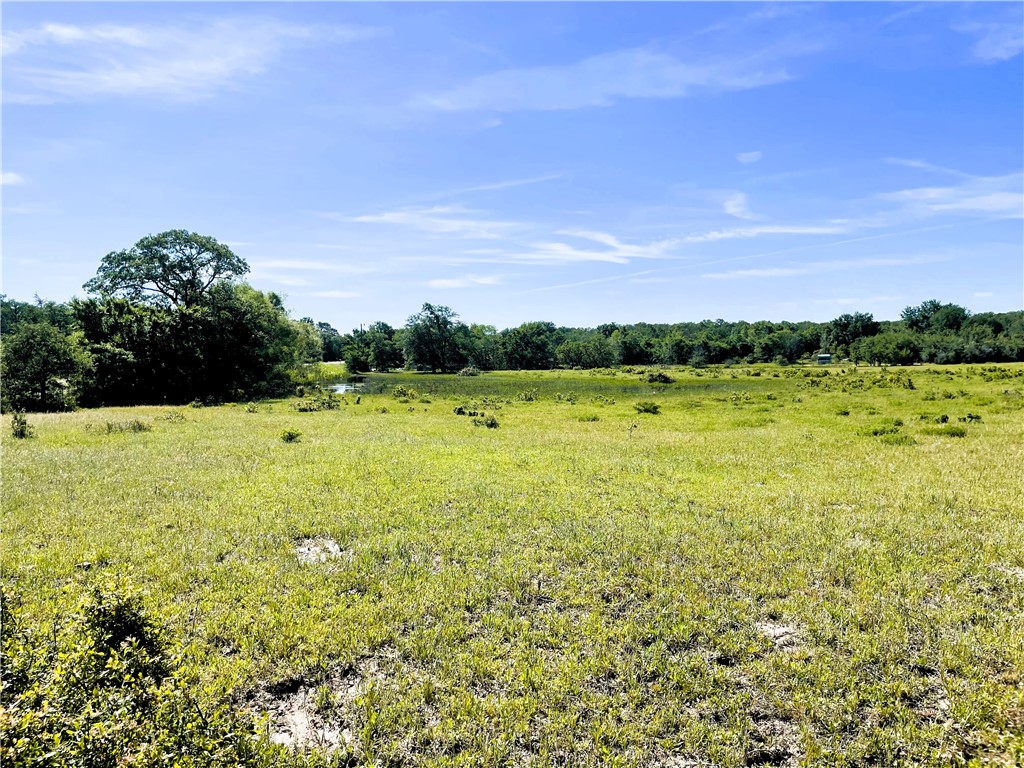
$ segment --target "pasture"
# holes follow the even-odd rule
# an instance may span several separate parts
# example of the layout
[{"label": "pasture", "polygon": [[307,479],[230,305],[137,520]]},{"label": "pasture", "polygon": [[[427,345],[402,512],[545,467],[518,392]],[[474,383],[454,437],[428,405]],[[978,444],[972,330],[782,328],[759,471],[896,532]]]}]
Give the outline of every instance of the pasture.
[{"label": "pasture", "polygon": [[648,380],[651,370],[498,372],[474,376],[370,375],[362,394],[348,393],[323,410],[296,410],[298,399],[194,408],[140,407],[28,416],[36,436],[16,441],[4,424],[2,559],[4,599],[20,604],[20,621],[43,632],[89,587],[123,575],[144,590],[146,610],[161,622],[202,703],[224,703],[255,718],[258,752],[277,762],[380,766],[618,766],[654,767],[1018,765],[1024,758],[1024,365],[872,369],[758,366],[667,370],[671,384]]}]

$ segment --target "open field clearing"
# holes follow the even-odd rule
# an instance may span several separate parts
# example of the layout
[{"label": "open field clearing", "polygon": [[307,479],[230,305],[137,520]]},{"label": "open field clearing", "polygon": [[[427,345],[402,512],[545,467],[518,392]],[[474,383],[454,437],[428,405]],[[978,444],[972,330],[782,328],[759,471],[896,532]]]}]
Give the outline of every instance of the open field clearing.
[{"label": "open field clearing", "polygon": [[203,707],[226,701],[258,718],[260,759],[350,765],[636,766],[642,767],[1019,765],[1024,756],[1024,365],[887,369],[746,367],[668,370],[672,383],[649,382],[646,371],[495,373],[467,377],[403,374],[370,377],[363,392],[338,396],[330,409],[300,413],[294,400],[200,408],[138,407],[28,416],[37,436],[15,441],[5,423],[3,442],[3,587],[27,627],[45,633],[92,586],[125,575],[145,591],[145,609],[162,624]]}]

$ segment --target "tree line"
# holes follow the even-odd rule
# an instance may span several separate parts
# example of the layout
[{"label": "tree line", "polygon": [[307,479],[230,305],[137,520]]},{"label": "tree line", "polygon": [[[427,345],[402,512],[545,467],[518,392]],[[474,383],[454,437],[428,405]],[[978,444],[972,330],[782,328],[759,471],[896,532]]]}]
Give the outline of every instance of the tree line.
[{"label": "tree line", "polygon": [[877,321],[868,313],[844,314],[828,322],[728,322],[721,320],[667,324],[604,324],[594,328],[559,327],[550,322],[533,321],[499,331],[491,325],[465,324],[449,307],[426,304],[398,330],[381,321],[343,335],[326,323],[317,324],[325,360],[344,360],[351,371],[383,371],[402,368],[451,373],[467,366],[483,370],[538,370],[558,367],[591,369],[627,365],[688,365],[697,367],[714,364],[767,363],[789,364],[818,353],[829,353],[841,359],[878,365],[908,365],[921,362],[960,363],[1024,361],[1024,312],[973,314],[958,305],[931,300],[904,309],[900,321]]},{"label": "tree line", "polygon": [[260,291],[239,280],[250,270],[246,262],[212,238],[178,229],[141,239],[133,248],[105,255],[95,277],[83,286],[90,297],[63,302],[20,302],[0,296],[0,403],[4,411],[53,411],[85,406],[234,401],[287,394],[309,362],[343,360],[349,373],[409,369],[448,373],[463,370],[601,368],[625,365],[694,365],[773,362],[786,365],[820,352],[871,364],[954,363],[1024,361],[1024,312],[973,314],[961,306],[930,300],[905,309],[899,321],[877,321],[867,313],[845,314],[826,323],[700,321],[670,324],[605,324],[592,328],[560,327],[551,322],[533,321],[500,331],[491,325],[463,323],[451,308],[427,303],[399,329],[381,321],[343,334],[325,322],[290,318],[278,294]]}]

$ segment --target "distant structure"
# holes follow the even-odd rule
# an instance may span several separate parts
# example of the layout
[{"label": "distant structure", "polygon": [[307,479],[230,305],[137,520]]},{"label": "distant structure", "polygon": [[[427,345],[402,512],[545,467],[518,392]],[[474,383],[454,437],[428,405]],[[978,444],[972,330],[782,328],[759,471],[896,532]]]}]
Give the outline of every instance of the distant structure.
[{"label": "distant structure", "polygon": [[817,354],[817,364],[822,365],[826,365],[831,364],[832,360],[831,354]]}]

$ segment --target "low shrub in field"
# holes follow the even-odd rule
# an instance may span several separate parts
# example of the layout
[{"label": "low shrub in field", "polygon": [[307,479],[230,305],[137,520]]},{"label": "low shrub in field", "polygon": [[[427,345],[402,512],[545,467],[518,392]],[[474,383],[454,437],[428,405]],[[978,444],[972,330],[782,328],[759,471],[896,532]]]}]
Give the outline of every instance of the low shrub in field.
[{"label": "low shrub in field", "polygon": [[596,422],[600,420],[599,416],[595,414],[586,414],[584,415],[580,415],[575,417],[577,421],[584,422]]},{"label": "low shrub in field", "polygon": [[565,393],[559,392],[555,394],[555,400],[561,402],[567,402],[571,404],[575,404],[578,399],[578,395],[574,392],[570,391]]},{"label": "low shrub in field", "polygon": [[397,385],[392,389],[392,395],[399,400],[413,400],[419,398],[420,396],[417,390],[411,386]]},{"label": "low shrub in field", "polygon": [[56,619],[51,627],[36,629],[25,627],[17,605],[4,593],[0,607],[3,626],[0,683],[4,705],[0,713],[0,764],[13,768],[24,766],[167,766],[269,766],[271,749],[256,736],[252,722],[225,705],[207,707],[195,697],[196,684],[182,673],[179,658],[169,653],[163,631],[146,615],[139,592],[123,580],[94,588],[81,599],[70,616]]},{"label": "low shrub in field", "polygon": [[457,375],[465,377],[479,376],[481,372],[479,369],[474,366],[468,366],[458,371]]},{"label": "low shrub in field", "polygon": [[640,401],[635,403],[633,407],[639,413],[656,414],[660,413],[660,405],[650,401]]},{"label": "low shrub in field", "polygon": [[286,429],[280,433],[280,438],[283,442],[290,443],[298,442],[303,434],[299,431],[290,429]]},{"label": "low shrub in field", "polygon": [[923,430],[925,434],[940,436],[962,438],[967,436],[967,429],[962,426],[949,424],[935,427],[927,427]]},{"label": "low shrub in field", "polygon": [[12,414],[12,421],[11,428],[13,437],[19,439],[26,439],[34,436],[34,428],[28,424],[27,419],[24,414],[16,412]]},{"label": "low shrub in field", "polygon": [[663,371],[656,372],[650,372],[643,378],[647,383],[658,384],[670,384],[675,382],[675,379],[671,377]]},{"label": "low shrub in field", "polygon": [[327,392],[319,392],[307,399],[298,401],[291,407],[300,412],[316,412],[330,410],[338,410],[341,406],[341,399],[333,393]]},{"label": "low shrub in field", "polygon": [[117,422],[107,421],[98,426],[88,425],[87,430],[95,430],[103,434],[114,434],[127,432],[131,432],[135,433],[152,431],[152,425],[137,419],[127,420],[129,421]]},{"label": "low shrub in field", "polygon": [[527,390],[518,392],[516,396],[516,400],[522,402],[532,402],[538,399],[538,389]]},{"label": "low shrub in field", "polygon": [[499,423],[494,414],[490,415],[473,418],[472,423],[476,426],[483,426],[489,429],[494,429],[499,427]]}]

